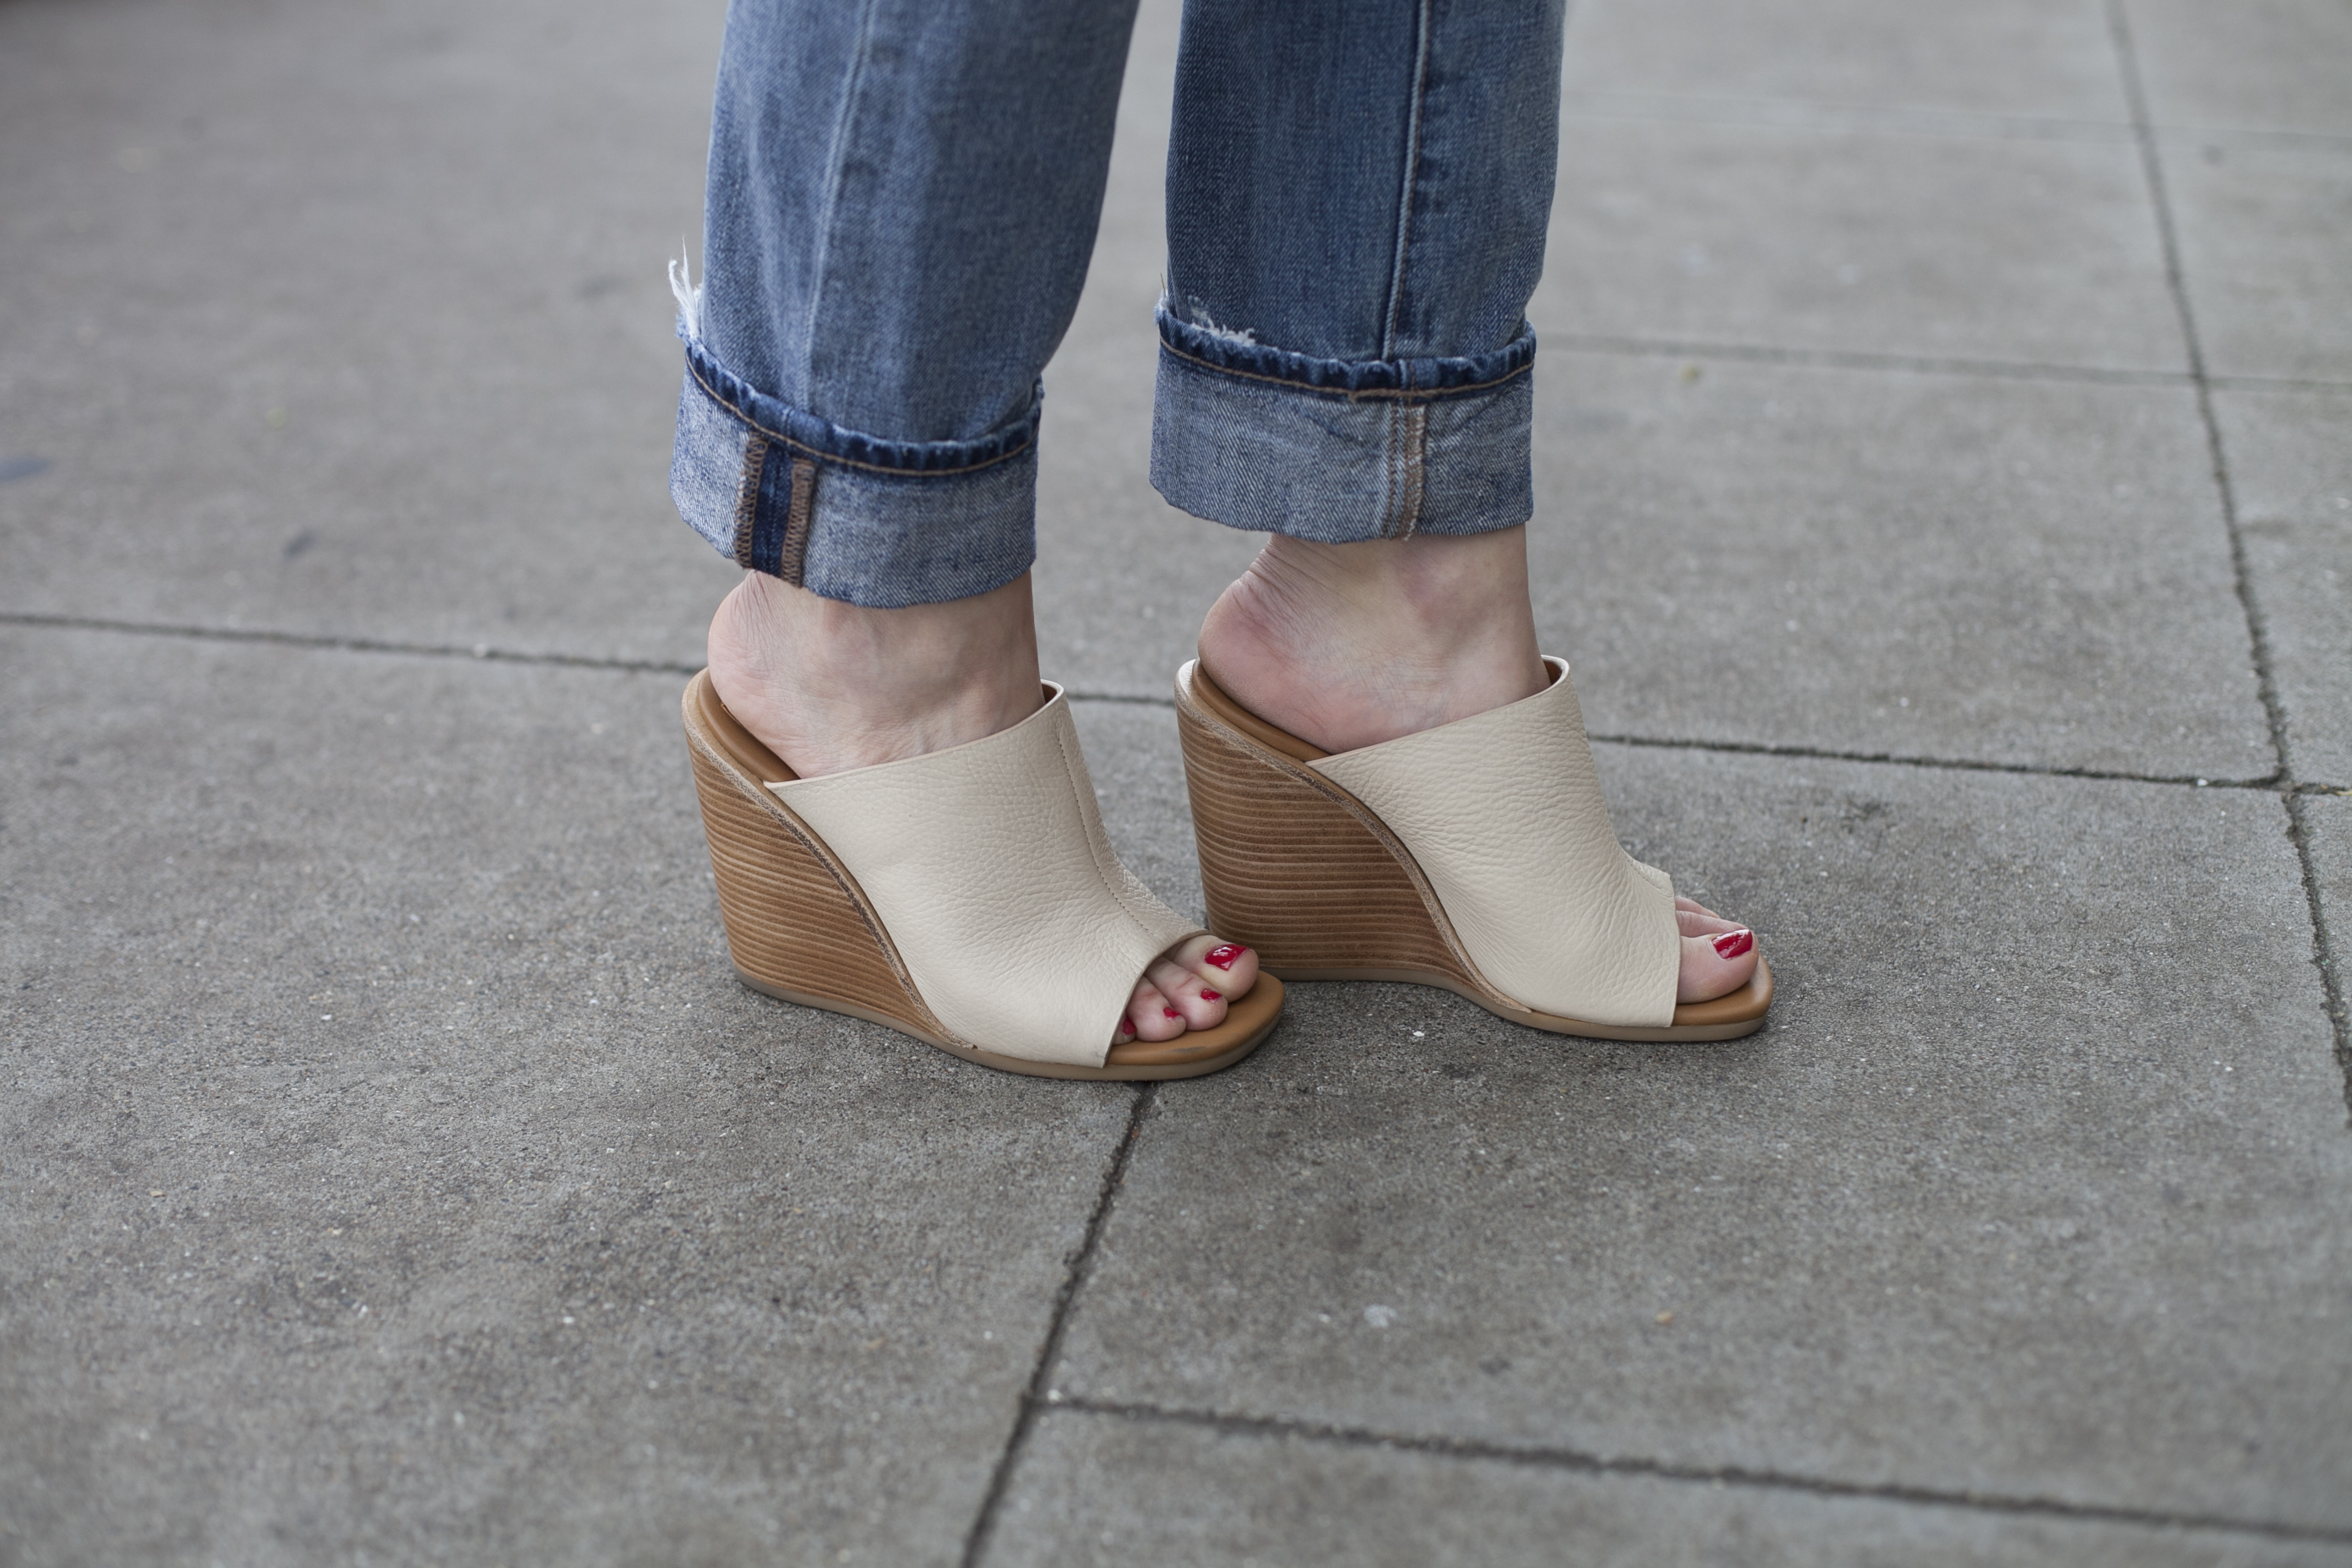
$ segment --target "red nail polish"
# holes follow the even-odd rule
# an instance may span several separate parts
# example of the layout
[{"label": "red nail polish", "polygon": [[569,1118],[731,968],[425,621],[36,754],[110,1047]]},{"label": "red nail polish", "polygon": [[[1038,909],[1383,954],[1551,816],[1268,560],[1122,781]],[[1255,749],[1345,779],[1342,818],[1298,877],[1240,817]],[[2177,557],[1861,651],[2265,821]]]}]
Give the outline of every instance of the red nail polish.
[{"label": "red nail polish", "polygon": [[1728,961],[1747,953],[1754,945],[1752,932],[1744,929],[1713,938],[1713,945],[1719,955]]},{"label": "red nail polish", "polygon": [[1171,1019],[1180,1019],[1183,1016],[1179,1011],[1171,1007],[1163,1007],[1163,1016]]},{"label": "red nail polish", "polygon": [[1243,955],[1250,951],[1247,947],[1236,944],[1226,943],[1214,947],[1202,956],[1204,962],[1222,970],[1229,969]]},{"label": "red nail polish", "polygon": [[1202,1000],[1217,1000],[1222,999],[1222,993],[1204,988],[1199,993]]}]

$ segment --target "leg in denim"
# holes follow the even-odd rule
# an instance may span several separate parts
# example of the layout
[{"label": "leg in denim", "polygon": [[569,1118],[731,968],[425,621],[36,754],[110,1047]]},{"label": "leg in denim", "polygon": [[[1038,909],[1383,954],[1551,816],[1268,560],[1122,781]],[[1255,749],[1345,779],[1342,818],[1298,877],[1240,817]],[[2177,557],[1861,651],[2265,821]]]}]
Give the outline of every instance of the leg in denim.
[{"label": "leg in denim", "polygon": [[673,468],[673,492],[683,516],[730,559],[835,599],[881,608],[970,597],[1013,581],[1032,564],[1039,374],[1071,319],[1095,237],[1135,0],[734,0],[728,16],[713,118],[701,288],[681,291],[688,364]]},{"label": "leg in denim", "polygon": [[1162,309],[1151,479],[1173,505],[1223,523],[1328,542],[1489,531],[1525,523],[1532,513],[1529,444],[1534,337],[1523,315],[1540,272],[1556,169],[1562,5],[1556,0],[1523,5],[1187,0],[1168,174],[1169,279]]},{"label": "leg in denim", "polygon": [[[682,513],[739,563],[862,606],[890,607],[975,595],[1013,580],[1032,563],[1039,373],[1070,320],[1097,226],[1133,0],[735,1],[729,16],[714,117],[701,290],[686,296],[688,363],[672,483]],[[1191,0],[1186,8],[1168,181],[1171,251],[1150,477],[1178,507],[1228,524],[1328,542],[1507,529],[1528,518],[1531,333],[1522,314],[1539,272],[1556,154],[1561,5],[1466,6],[1433,0]]]}]

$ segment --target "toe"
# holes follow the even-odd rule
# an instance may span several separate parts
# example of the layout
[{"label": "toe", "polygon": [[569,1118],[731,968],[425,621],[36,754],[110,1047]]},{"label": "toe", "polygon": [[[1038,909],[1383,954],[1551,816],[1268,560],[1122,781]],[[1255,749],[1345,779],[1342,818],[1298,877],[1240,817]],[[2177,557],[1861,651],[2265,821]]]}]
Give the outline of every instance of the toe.
[{"label": "toe", "polygon": [[1148,978],[1138,983],[1127,1012],[1127,1025],[1138,1038],[1150,1042],[1160,1042],[1174,1038],[1186,1031],[1187,1024],[1183,1013],[1171,1005],[1168,997]]},{"label": "toe", "polygon": [[1727,920],[1690,898],[1676,896],[1675,905],[1679,932],[1685,937],[1724,934],[1741,929],[1737,922]]},{"label": "toe", "polygon": [[1211,1028],[1223,1021],[1228,1007],[1223,993],[1193,972],[1164,958],[1154,962],[1147,971],[1146,978],[1167,999],[1168,1005],[1181,1014],[1187,1028],[1196,1030]]},{"label": "toe", "polygon": [[1685,934],[1683,938],[1676,1001],[1679,1005],[1703,1002],[1724,996],[1745,985],[1755,973],[1759,956],[1752,931],[1734,926],[1721,934]]},{"label": "toe", "polygon": [[1258,978],[1258,956],[1253,949],[1211,935],[1202,935],[1191,939],[1165,955],[1166,959],[1190,972],[1203,988],[1216,993],[1228,1001],[1248,994]]}]

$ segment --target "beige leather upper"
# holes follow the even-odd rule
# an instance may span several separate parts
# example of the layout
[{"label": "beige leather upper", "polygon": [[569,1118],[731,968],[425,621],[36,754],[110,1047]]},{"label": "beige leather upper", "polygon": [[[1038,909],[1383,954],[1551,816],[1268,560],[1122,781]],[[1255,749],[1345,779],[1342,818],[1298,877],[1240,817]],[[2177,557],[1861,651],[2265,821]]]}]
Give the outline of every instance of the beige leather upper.
[{"label": "beige leather upper", "polygon": [[1118,860],[1108,841],[1063,689],[1047,682],[1048,702],[1011,730],[946,751],[832,775],[769,784],[788,808],[819,835],[851,872],[882,919],[927,1005],[956,1037],[991,1052],[1043,1061],[1101,1067],[1134,986],[1152,958],[1200,931],[1153,897]]},{"label": "beige leather upper", "polygon": [[1664,1026],[1672,1023],[1681,950],[1670,878],[1623,852],[1603,805],[1566,661],[1546,658],[1556,677],[1544,691],[1507,706],[1422,732],[1308,763],[1372,809],[1410,850],[1439,897],[1464,946],[1488,983],[1530,1009],[1596,1024]]}]

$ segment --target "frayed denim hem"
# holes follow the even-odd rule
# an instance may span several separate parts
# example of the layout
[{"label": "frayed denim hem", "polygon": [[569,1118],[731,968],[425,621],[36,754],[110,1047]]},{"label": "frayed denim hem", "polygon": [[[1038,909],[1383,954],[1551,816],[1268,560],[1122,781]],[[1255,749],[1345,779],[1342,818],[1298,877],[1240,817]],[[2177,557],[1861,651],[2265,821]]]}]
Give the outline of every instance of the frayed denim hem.
[{"label": "frayed denim hem", "polygon": [[1185,511],[1238,528],[1337,543],[1427,533],[1472,534],[1517,526],[1532,517],[1531,448],[1533,331],[1524,327],[1514,342],[1489,354],[1457,358],[1354,362],[1318,360],[1176,320],[1163,309],[1150,479],[1166,500]]},{"label": "frayed denim hem", "polygon": [[682,327],[688,353],[671,476],[672,496],[684,520],[730,560],[828,597],[869,607],[896,608],[984,594],[1018,577],[1034,563],[1035,447],[1041,393],[1019,417],[973,442],[896,443],[849,431],[759,394],[730,374]]}]

